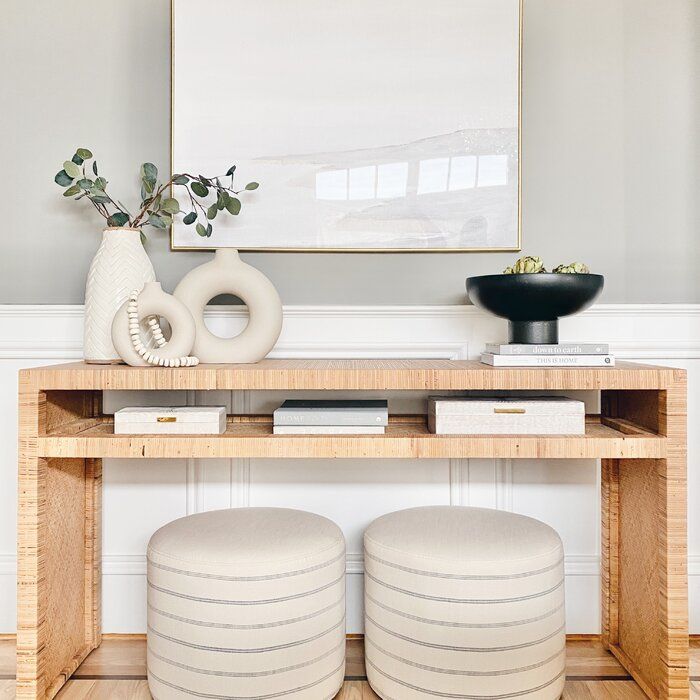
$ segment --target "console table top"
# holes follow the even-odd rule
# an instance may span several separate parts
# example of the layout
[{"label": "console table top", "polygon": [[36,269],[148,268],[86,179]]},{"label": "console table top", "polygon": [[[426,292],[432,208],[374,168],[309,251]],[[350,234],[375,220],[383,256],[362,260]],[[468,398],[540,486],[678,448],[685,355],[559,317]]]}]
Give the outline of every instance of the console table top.
[{"label": "console table top", "polygon": [[620,361],[615,367],[595,367],[497,368],[476,361],[429,359],[359,359],[355,360],[299,359],[267,359],[255,364],[205,364],[192,368],[131,367],[124,365],[99,365],[76,362],[20,370],[20,388],[26,390],[424,390],[430,391],[457,390],[656,389],[664,389],[685,378],[685,370]]}]

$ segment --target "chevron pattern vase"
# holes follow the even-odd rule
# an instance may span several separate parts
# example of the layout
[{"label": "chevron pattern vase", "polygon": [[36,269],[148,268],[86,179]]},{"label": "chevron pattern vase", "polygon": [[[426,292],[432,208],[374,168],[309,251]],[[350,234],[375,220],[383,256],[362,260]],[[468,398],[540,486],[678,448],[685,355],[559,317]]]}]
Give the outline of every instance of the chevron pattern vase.
[{"label": "chevron pattern vase", "polygon": [[122,361],[112,344],[111,329],[114,316],[133,290],[142,288],[146,282],[155,281],[155,272],[140,240],[140,230],[131,228],[105,228],[100,246],[91,264],[86,282],[84,329],[84,358],[87,363],[112,363]]}]

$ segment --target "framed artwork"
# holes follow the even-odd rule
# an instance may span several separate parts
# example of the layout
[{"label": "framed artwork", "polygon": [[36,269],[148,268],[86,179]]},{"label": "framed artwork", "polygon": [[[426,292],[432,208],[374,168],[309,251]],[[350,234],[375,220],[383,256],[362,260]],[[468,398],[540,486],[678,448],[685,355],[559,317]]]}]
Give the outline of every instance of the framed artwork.
[{"label": "framed artwork", "polygon": [[237,183],[260,182],[259,190],[242,193],[243,209],[238,216],[219,217],[211,238],[202,238],[177,216],[171,230],[172,249],[232,247],[245,250],[322,251],[512,251],[520,249],[520,106],[521,0],[355,0],[341,3],[324,0],[172,0],[172,172],[223,174],[235,163]]}]

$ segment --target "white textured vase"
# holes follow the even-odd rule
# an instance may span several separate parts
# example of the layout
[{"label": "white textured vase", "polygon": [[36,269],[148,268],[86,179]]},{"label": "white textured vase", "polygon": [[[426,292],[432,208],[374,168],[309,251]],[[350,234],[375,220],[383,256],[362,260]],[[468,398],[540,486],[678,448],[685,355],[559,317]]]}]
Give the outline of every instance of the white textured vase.
[{"label": "white textured vase", "polygon": [[113,227],[104,229],[102,241],[89,269],[86,285],[84,327],[84,358],[87,363],[113,363],[121,361],[112,341],[111,332],[113,318],[133,290],[141,290],[145,283],[155,280],[155,272],[140,240],[140,230],[131,228]]}]

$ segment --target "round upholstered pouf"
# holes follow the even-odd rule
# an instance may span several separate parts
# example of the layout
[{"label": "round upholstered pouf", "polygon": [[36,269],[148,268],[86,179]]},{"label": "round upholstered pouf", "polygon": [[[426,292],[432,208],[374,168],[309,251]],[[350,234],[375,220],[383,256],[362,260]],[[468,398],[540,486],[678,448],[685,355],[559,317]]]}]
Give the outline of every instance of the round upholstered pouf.
[{"label": "round upholstered pouf", "polygon": [[345,660],[345,545],[342,532],[334,523],[320,516],[294,510],[271,508],[243,508],[195,514],[172,522],[154,533],[148,547],[148,684],[155,700],[185,698],[276,698],[299,700],[333,698],[343,683]]},{"label": "round upholstered pouf", "polygon": [[439,506],[410,509],[386,515],[373,522],[365,533],[365,651],[368,681],[383,700],[409,700],[441,697],[458,698],[526,698],[550,700],[562,695],[565,678],[564,580],[562,542],[553,528],[533,519],[502,511],[462,507]]}]

